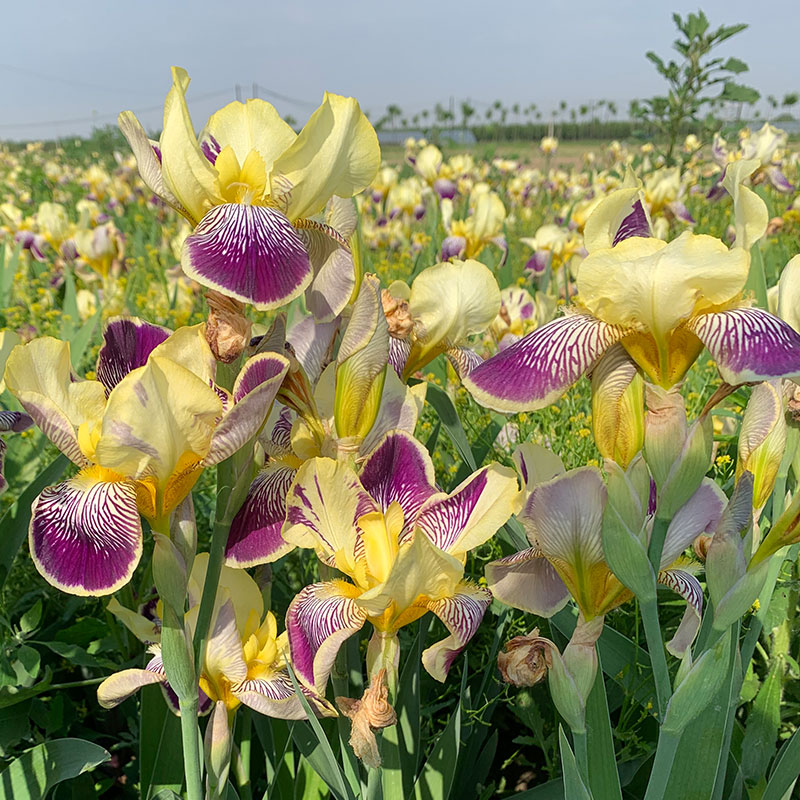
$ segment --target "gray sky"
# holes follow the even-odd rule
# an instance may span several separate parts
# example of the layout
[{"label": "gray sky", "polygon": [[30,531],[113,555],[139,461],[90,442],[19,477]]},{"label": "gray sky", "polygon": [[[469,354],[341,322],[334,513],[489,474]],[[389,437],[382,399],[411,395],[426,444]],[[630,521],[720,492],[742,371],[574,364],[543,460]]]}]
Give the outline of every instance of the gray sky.
[{"label": "gray sky", "polygon": [[[320,102],[324,89],[356,97],[378,119],[388,103],[397,103],[408,116],[439,101],[470,99],[480,112],[492,101],[536,103],[545,113],[563,99],[572,105],[602,98],[615,100],[624,113],[630,99],[660,92],[661,80],[643,54],[650,49],[667,56],[675,33],[670,13],[697,10],[698,1],[673,0],[666,4],[643,0],[550,0],[405,0],[401,2],[297,0],[277,4],[268,0],[179,0],[72,0],[68,2],[31,0],[4,4],[4,34],[0,62],[0,139],[45,138],[90,132],[93,118],[100,124],[113,122],[118,110],[133,109],[148,128],[160,128],[161,106],[170,85],[170,65],[185,66],[192,78],[188,101],[197,129],[215,109],[234,99],[234,84],[240,84],[245,98],[254,84],[300,102],[273,99],[278,110],[303,122]],[[721,56],[736,55],[751,66],[744,80],[766,95],[800,90],[796,53],[800,6],[796,0],[706,0],[702,5],[713,26],[746,21],[750,27],[720,48]]]}]

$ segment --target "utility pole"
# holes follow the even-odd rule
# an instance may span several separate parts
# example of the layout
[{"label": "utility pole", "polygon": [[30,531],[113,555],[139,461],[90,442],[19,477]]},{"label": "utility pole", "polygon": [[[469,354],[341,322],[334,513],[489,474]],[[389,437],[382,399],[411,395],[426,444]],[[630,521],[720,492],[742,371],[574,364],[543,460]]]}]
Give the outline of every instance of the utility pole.
[{"label": "utility pole", "polygon": [[253,98],[257,98],[258,96],[258,84],[255,82],[253,82],[252,87],[252,92],[251,97]]},{"label": "utility pole", "polygon": [[235,85],[235,100],[241,102],[241,87],[238,83],[236,84]]}]

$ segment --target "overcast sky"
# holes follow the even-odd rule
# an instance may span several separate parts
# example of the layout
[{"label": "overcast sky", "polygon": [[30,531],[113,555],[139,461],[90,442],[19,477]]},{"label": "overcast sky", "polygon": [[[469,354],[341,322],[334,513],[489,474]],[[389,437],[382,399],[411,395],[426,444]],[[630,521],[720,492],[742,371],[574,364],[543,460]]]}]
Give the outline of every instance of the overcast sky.
[{"label": "overcast sky", "polygon": [[[191,0],[72,0],[68,3],[11,0],[4,5],[3,46],[0,52],[0,139],[46,138],[90,132],[93,123],[112,123],[118,111],[132,108],[148,128],[160,129],[161,105],[170,84],[170,65],[184,66],[193,79],[188,98],[196,127],[201,128],[210,113],[234,98],[234,86],[240,83],[243,98],[250,96],[253,84],[289,99],[271,99],[279,110],[303,122],[320,101],[324,90],[355,96],[376,120],[390,102],[399,105],[409,117],[422,108],[469,98],[481,113],[491,101],[536,103],[545,113],[563,99],[574,105],[601,98],[613,99],[624,113],[630,99],[660,92],[661,80],[643,54],[650,49],[666,56],[676,35],[670,13],[697,10],[697,2],[656,3],[651,0],[550,0],[405,0],[391,3],[379,0],[292,0],[280,4],[264,0]],[[708,0],[701,4],[713,25],[746,22],[750,27],[721,47],[721,54],[741,57],[751,67],[744,79],[765,95],[800,90],[797,51],[800,5],[796,0]]]}]

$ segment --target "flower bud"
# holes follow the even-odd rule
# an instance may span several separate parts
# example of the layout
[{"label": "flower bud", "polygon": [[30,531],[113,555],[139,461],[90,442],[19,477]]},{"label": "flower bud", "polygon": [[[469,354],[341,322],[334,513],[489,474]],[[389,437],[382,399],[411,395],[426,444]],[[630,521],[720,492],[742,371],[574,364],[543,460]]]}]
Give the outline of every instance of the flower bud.
[{"label": "flower bud", "polygon": [[534,628],[528,635],[515,637],[506,643],[504,650],[498,654],[497,665],[504,681],[518,687],[535,685],[543,680],[552,666],[552,657],[549,640],[539,637],[539,628]]},{"label": "flower bud", "polygon": [[673,465],[678,458],[686,438],[687,424],[684,401],[677,389],[665,390],[654,385],[648,385],[646,389],[647,411],[645,419],[644,454],[645,459],[658,488],[662,488]]}]

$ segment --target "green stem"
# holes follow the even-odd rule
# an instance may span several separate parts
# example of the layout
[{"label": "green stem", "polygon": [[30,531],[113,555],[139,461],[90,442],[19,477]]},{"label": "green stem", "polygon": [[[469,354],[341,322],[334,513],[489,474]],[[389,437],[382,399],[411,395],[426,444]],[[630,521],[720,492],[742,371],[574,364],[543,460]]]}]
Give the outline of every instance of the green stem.
[{"label": "green stem", "polygon": [[193,699],[179,700],[185,778],[186,780],[187,800],[203,800],[203,791],[201,775],[199,730],[197,722],[198,706],[198,699],[196,693]]},{"label": "green stem", "polygon": [[582,732],[572,732],[573,738],[573,744],[577,767],[584,783],[587,787],[590,785],[589,781],[588,758],[588,735],[586,729]]},{"label": "green stem", "polygon": [[653,526],[648,547],[648,556],[656,576],[657,576],[660,570],[660,565],[666,534],[671,520],[666,520],[656,515]]},{"label": "green stem", "polygon": [[680,740],[679,734],[665,732],[662,730],[660,734],[654,764],[649,779],[647,791],[644,800],[664,800],[673,764]]},{"label": "green stem", "polygon": [[241,708],[238,715],[239,739],[239,758],[235,761],[236,775],[240,800],[252,800],[252,791],[250,778],[252,728],[252,717],[248,709]]},{"label": "green stem", "polygon": [[667,704],[671,695],[671,687],[663,640],[658,617],[657,600],[640,601],[640,607],[656,690],[659,720],[663,721]]}]

